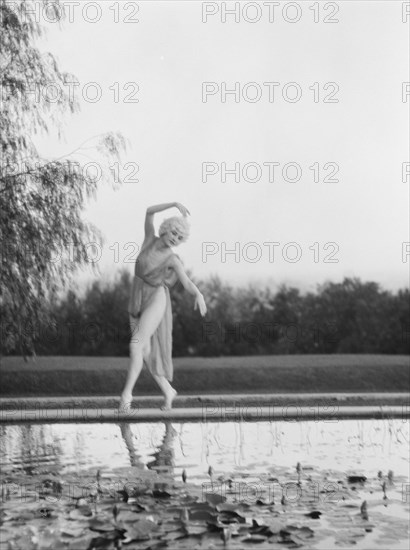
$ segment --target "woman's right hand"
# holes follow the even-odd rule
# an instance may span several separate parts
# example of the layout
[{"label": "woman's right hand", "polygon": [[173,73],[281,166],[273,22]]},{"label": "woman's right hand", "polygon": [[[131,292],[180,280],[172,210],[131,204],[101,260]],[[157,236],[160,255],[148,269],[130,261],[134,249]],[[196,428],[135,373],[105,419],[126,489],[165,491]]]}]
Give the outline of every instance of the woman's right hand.
[{"label": "woman's right hand", "polygon": [[190,215],[190,213],[188,209],[180,203],[176,202],[175,203],[175,207],[179,209],[182,215],[186,217],[188,215]]}]

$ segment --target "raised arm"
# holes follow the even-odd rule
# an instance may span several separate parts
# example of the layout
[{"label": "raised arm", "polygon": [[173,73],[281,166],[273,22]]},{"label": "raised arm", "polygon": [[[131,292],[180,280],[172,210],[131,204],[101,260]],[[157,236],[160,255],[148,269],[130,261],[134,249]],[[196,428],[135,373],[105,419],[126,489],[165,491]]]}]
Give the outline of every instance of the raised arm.
[{"label": "raised arm", "polygon": [[154,218],[154,214],[165,210],[174,207],[176,203],[172,202],[173,203],[164,203],[152,206],[147,208],[146,213],[144,230],[146,239],[152,237],[155,233],[153,220]]},{"label": "raised arm", "polygon": [[207,309],[203,295],[201,293],[195,284],[190,280],[185,271],[182,263],[178,258],[174,256],[170,265],[171,265],[177,275],[183,286],[191,295],[195,296],[195,302],[194,309],[196,309],[199,305],[199,309],[202,316],[206,314]]},{"label": "raised arm", "polygon": [[189,211],[181,204],[177,202],[173,202],[169,203],[164,203],[152,206],[147,208],[146,213],[144,231],[145,229],[145,239],[150,238],[155,234],[153,219],[154,218],[154,214],[174,207],[178,208],[183,215],[189,214]]}]

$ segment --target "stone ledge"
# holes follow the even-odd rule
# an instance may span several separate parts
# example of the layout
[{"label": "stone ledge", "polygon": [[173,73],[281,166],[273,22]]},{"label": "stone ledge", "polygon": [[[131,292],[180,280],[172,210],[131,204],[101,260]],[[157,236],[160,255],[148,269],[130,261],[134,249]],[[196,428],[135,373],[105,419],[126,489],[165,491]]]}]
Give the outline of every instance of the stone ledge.
[{"label": "stone ledge", "polygon": [[394,406],[363,406],[336,406],[333,411],[316,409],[316,407],[294,406],[290,409],[279,406],[238,407],[223,411],[208,411],[201,408],[175,408],[169,411],[163,411],[159,408],[153,409],[134,408],[125,413],[121,413],[116,409],[104,409],[100,408],[91,410],[74,408],[29,410],[0,410],[0,423],[10,424],[27,423],[60,423],[121,422],[197,421],[206,422],[233,422],[244,421],[248,422],[263,421],[295,421],[336,422],[346,419],[388,419],[397,418],[408,423],[410,416],[410,407]]},{"label": "stone ledge", "polygon": [[410,393],[301,393],[297,394],[235,394],[213,395],[179,395],[174,402],[174,408],[170,411],[163,411],[159,408],[164,400],[160,397],[144,396],[134,397],[133,408],[129,413],[118,413],[119,397],[73,397],[0,399],[0,422],[6,423],[25,422],[95,422],[180,420],[221,421],[293,420],[310,419],[317,421],[333,422],[343,418],[402,418],[406,422],[410,414]]}]

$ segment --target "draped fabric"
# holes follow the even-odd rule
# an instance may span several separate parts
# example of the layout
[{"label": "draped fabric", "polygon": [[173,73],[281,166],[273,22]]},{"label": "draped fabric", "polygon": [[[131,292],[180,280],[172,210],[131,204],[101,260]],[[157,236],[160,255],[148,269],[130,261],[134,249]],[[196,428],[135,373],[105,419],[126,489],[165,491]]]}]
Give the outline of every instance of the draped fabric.
[{"label": "draped fabric", "polygon": [[148,359],[144,359],[144,363],[152,374],[162,376],[171,382],[173,378],[172,347],[172,309],[169,288],[175,284],[177,276],[170,264],[177,255],[173,253],[157,266],[153,266],[149,253],[150,247],[143,249],[137,259],[128,310],[129,314],[131,331],[131,341],[138,338],[138,326],[141,315],[148,306],[154,295],[162,286],[165,290],[166,304],[163,316],[156,330],[151,338],[151,349]]}]

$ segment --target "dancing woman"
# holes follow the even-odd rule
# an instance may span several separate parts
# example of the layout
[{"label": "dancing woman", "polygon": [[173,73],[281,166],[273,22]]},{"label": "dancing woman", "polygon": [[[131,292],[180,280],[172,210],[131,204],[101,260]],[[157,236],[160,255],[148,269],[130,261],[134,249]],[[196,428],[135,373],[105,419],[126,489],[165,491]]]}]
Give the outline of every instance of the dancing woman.
[{"label": "dancing woman", "polygon": [[[206,313],[206,305],[202,294],[186,274],[181,261],[171,248],[187,240],[189,233],[189,225],[187,219],[189,212],[182,204],[175,202],[149,207],[146,212],[144,241],[136,261],[131,295],[128,308],[131,330],[130,353],[130,364],[126,382],[121,396],[119,410],[125,412],[131,408],[133,388],[145,363],[164,395],[164,403],[163,410],[169,410],[177,393],[170,383],[173,378],[172,349],[172,314],[169,290],[179,279],[186,290],[195,297],[194,309],[198,308],[203,317]],[[163,211],[175,206],[183,215],[165,219],[159,229],[159,237],[155,235],[153,220],[155,213]]]}]

